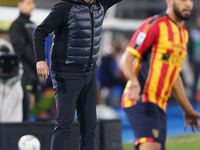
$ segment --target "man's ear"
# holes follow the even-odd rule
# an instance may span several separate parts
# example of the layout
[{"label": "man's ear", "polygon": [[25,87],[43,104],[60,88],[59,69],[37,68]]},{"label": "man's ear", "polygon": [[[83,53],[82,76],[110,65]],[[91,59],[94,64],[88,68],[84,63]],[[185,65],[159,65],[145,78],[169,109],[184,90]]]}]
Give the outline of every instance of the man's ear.
[{"label": "man's ear", "polygon": [[20,8],[21,6],[21,2],[18,2],[17,6]]},{"label": "man's ear", "polygon": [[166,4],[169,6],[172,1],[173,0],[166,0]]}]

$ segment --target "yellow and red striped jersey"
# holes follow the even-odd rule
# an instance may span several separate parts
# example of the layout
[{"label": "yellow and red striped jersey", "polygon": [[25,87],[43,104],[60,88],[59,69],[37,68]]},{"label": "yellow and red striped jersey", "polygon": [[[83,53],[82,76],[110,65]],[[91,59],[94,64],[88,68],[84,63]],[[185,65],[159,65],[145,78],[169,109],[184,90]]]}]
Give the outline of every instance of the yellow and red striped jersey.
[{"label": "yellow and red striped jersey", "polygon": [[[188,34],[187,30],[183,27],[179,27],[166,13],[163,13],[146,19],[142,25],[138,29],[134,34],[126,50],[136,56],[135,70],[137,74],[141,87],[142,102],[151,102],[157,105],[165,111],[167,105],[167,101],[169,98],[173,84],[176,79],[182,68],[182,64],[187,52]],[[122,97],[122,107],[125,108],[133,106],[136,104],[136,101],[129,99],[126,95],[126,87]],[[130,81],[126,84],[128,85]]]}]

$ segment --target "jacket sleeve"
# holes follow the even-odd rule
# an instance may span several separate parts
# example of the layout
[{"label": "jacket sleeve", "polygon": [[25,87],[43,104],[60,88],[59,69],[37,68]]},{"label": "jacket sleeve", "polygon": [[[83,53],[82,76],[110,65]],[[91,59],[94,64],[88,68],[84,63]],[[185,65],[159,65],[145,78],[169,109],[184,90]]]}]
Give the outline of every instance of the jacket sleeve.
[{"label": "jacket sleeve", "polygon": [[35,58],[32,57],[32,54],[28,53],[31,52],[27,49],[31,49],[32,52],[32,48],[29,43],[28,44],[25,38],[27,37],[24,34],[25,30],[24,32],[24,25],[22,23],[18,22],[14,22],[11,26],[10,31],[9,29],[9,34],[11,42],[12,45],[16,53],[20,55],[21,59],[22,60],[33,67],[35,67]]},{"label": "jacket sleeve", "polygon": [[105,12],[112,6],[117,3],[123,0],[99,0],[104,8],[105,10]]},{"label": "jacket sleeve", "polygon": [[71,6],[66,2],[60,2],[56,4],[55,4],[48,16],[47,16],[44,20],[35,30],[33,34],[33,45],[34,51],[36,58],[37,62],[40,61],[45,61],[45,39],[48,35],[49,34],[56,30],[57,28],[61,27],[65,24],[67,17],[67,15]]}]

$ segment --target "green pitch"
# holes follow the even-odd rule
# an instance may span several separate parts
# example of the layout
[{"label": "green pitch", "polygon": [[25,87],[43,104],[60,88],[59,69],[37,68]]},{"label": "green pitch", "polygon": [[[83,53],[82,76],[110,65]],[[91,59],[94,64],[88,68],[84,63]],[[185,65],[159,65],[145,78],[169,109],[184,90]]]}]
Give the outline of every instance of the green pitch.
[{"label": "green pitch", "polygon": [[[196,134],[191,134],[179,136],[167,138],[166,146],[166,150],[200,150],[200,134],[198,133],[194,133]],[[133,143],[131,142],[132,143],[127,143],[123,144],[123,150],[134,150],[133,147]]]}]

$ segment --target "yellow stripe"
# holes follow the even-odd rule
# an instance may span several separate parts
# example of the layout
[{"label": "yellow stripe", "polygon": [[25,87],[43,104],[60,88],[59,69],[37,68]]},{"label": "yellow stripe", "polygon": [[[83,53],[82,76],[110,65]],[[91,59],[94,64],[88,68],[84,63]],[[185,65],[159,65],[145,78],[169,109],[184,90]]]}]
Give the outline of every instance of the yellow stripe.
[{"label": "yellow stripe", "polygon": [[136,50],[131,47],[127,47],[126,50],[127,51],[131,53],[136,56],[136,57],[141,58],[141,54]]},{"label": "yellow stripe", "polygon": [[127,108],[132,106],[132,100],[128,99],[130,98],[125,97],[124,102],[125,100],[124,107]]},{"label": "yellow stripe", "polygon": [[[126,96],[123,101],[124,101],[124,108],[131,107],[131,101],[130,103],[129,98],[128,100]],[[132,82],[129,80],[126,85],[123,93],[126,94],[127,90],[127,88],[130,84]]]},{"label": "yellow stripe", "polygon": [[147,138],[143,137],[145,138],[140,138],[139,141],[139,143],[145,143],[147,140]]},{"label": "yellow stripe", "polygon": [[137,75],[140,69],[141,65],[141,59],[140,58],[136,58],[135,60],[134,71],[136,75]]},{"label": "yellow stripe", "polygon": [[[159,85],[158,84],[160,78],[163,61],[162,63],[162,54],[165,53],[166,53],[166,49],[162,48],[161,50],[161,48],[168,40],[168,34],[166,34],[167,28],[167,24],[166,26],[165,22],[163,22],[159,24],[160,30],[159,28],[160,32],[160,37],[162,38],[159,38],[159,43],[158,48],[156,52],[155,58],[154,59],[154,63],[150,65],[154,65],[151,67],[153,67],[153,71],[152,76],[149,87],[149,91],[148,91],[150,99],[150,102],[156,103],[157,102],[156,97],[156,92]],[[153,48],[153,53],[154,53],[155,53],[155,51]],[[167,35],[167,36],[161,36],[163,35]],[[154,54],[151,54],[153,55],[154,55]]]},{"label": "yellow stripe", "polygon": [[[132,101],[134,100],[132,100],[127,97],[125,97],[124,100],[124,108],[127,108],[132,106]],[[123,93],[126,93],[128,89],[126,88],[130,85],[131,81],[130,79],[127,83]],[[135,102],[136,104],[136,101]]]},{"label": "yellow stripe", "polygon": [[188,31],[186,29],[182,29],[182,31],[183,43],[186,49],[187,49],[188,37],[189,39]]},{"label": "yellow stripe", "polygon": [[160,23],[159,24],[160,35],[159,38],[159,43],[158,48],[160,53],[166,53],[166,48],[170,47],[168,46],[173,44],[172,43],[172,42],[167,40],[169,39],[168,29],[168,26],[167,28],[166,22],[162,22]]},{"label": "yellow stripe", "polygon": [[[156,53],[153,64],[150,64],[154,66],[153,67],[152,75],[149,87],[149,91],[148,91],[150,99],[151,102],[156,103],[156,92],[159,85],[158,84],[160,77],[162,67],[162,63],[161,58],[162,60],[162,55],[161,53],[157,53],[156,51]],[[155,54],[155,51],[154,52]]]}]

